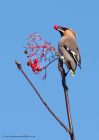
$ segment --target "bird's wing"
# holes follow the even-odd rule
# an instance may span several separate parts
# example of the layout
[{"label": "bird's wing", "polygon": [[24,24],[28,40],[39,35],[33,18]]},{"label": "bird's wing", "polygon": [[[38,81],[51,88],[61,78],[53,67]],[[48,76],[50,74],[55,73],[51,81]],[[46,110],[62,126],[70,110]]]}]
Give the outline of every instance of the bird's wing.
[{"label": "bird's wing", "polygon": [[65,38],[64,42],[63,40],[64,44],[63,42],[62,47],[64,47],[74,60],[78,65],[81,69],[81,58],[79,50],[75,40],[70,38]]},{"label": "bird's wing", "polygon": [[73,50],[66,46],[63,46],[67,51],[73,59],[75,62],[75,64],[76,62],[81,69],[81,59],[79,51],[73,49]]}]

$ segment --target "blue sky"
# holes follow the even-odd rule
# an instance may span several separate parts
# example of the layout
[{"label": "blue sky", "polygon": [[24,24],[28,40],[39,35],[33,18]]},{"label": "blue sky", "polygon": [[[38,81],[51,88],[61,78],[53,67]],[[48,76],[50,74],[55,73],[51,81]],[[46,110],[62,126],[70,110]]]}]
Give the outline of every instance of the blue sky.
[{"label": "blue sky", "polygon": [[85,0],[81,1],[77,0],[73,1],[61,0],[49,0],[51,1],[41,0],[0,0],[0,58],[1,62],[0,71],[0,140],[5,139],[1,136],[8,135],[30,135],[37,136],[33,139],[38,140],[53,140],[55,139],[60,140],[60,139],[64,140],[69,139],[68,133],[67,135],[64,130],[53,118],[45,108],[25,79],[22,75],[17,69],[14,63],[15,60],[19,60],[23,65],[24,69],[28,75],[40,92],[49,105],[60,118],[67,124],[67,118],[65,110],[65,105],[63,92],[61,84],[61,78],[57,68],[57,62],[53,64],[49,67],[47,79],[44,81],[40,80],[40,77],[34,75],[32,71],[25,65],[27,60],[23,52],[24,51],[23,46],[25,45],[27,36],[29,34],[37,31],[44,38],[50,42],[57,48],[58,41],[60,37],[59,33],[53,29],[53,25],[56,24],[73,28],[77,32],[78,38],[77,42],[78,42],[81,53],[82,61],[82,70],[77,69],[75,78],[72,78],[70,73],[67,78],[67,83],[69,87],[69,93],[72,117],[74,126],[75,138],[81,140],[88,139],[92,140],[95,139],[99,139],[99,108],[98,110],[99,102],[99,96],[98,92],[99,80],[98,76],[99,72],[99,41],[98,43],[99,37],[99,27],[98,29],[99,21],[99,4],[98,0]]}]

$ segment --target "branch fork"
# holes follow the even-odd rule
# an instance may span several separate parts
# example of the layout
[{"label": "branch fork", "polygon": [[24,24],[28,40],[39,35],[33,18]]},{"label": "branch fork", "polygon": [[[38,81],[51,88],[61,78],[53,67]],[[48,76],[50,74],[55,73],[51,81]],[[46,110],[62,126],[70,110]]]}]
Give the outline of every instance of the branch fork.
[{"label": "branch fork", "polygon": [[17,61],[15,61],[15,63],[17,66],[17,67],[21,72],[31,86],[34,90],[36,94],[39,98],[43,104],[47,109],[50,113],[60,125],[64,128],[66,132],[70,133],[69,129],[65,126],[65,125],[56,115],[48,105],[44,99],[42,97],[36,88],[26,74],[22,68],[22,65]]},{"label": "branch fork", "polygon": [[64,91],[65,100],[66,104],[66,108],[68,119],[69,128],[60,120],[48,105],[44,99],[42,97],[36,88],[26,74],[22,68],[22,65],[17,61],[15,61],[15,63],[17,66],[17,67],[21,72],[31,86],[34,90],[36,94],[39,98],[43,104],[49,112],[60,125],[64,128],[67,133],[69,133],[71,140],[75,140],[73,129],[71,116],[70,112],[70,108],[68,94],[68,86],[66,84],[66,76],[68,72],[66,73],[65,74],[65,69],[63,67],[63,63],[60,59],[58,63],[58,68],[61,74],[62,80],[62,84]]}]

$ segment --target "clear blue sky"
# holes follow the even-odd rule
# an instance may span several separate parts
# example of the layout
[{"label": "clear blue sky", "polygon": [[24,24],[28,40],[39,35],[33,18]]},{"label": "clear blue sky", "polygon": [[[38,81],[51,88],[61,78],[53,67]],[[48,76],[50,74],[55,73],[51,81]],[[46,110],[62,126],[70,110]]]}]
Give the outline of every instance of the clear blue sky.
[{"label": "clear blue sky", "polygon": [[[29,34],[37,31],[44,38],[50,42],[57,48],[57,44],[60,37],[59,33],[53,29],[53,25],[56,24],[73,28],[77,32],[78,38],[78,42],[81,53],[82,61],[82,70],[77,69],[75,78],[72,78],[69,73],[67,80],[67,83],[69,87],[69,93],[71,108],[71,112],[73,121],[75,136],[76,140],[93,140],[99,139],[99,88],[98,90],[99,82],[99,27],[99,0],[85,0],[81,1],[77,0],[73,1],[61,0],[7,0],[0,0],[0,140],[4,140],[3,135],[31,135],[36,136],[33,140],[61,140],[69,140],[69,136],[65,132],[63,128],[57,123],[45,108],[25,79],[22,75],[17,69],[14,63],[15,60],[19,60],[23,65],[24,69],[33,82],[49,105],[60,118],[67,124],[67,119],[66,115],[64,97],[61,82],[60,74],[57,68],[57,62],[50,66],[47,78],[45,81],[40,80],[40,77],[34,75],[30,69],[26,65],[26,58],[23,52],[24,51],[23,46],[25,45],[27,36]],[[25,138],[20,138],[23,140]]]}]

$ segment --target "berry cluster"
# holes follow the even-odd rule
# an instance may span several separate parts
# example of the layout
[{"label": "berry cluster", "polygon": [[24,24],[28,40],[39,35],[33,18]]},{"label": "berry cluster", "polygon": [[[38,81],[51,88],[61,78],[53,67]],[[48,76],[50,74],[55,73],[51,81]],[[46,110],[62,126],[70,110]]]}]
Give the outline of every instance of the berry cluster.
[{"label": "berry cluster", "polygon": [[28,60],[27,65],[31,67],[33,72],[36,73],[38,73],[43,69],[39,66],[38,59],[34,59],[33,62],[29,61]]},{"label": "berry cluster", "polygon": [[31,67],[32,71],[36,74],[38,74],[42,71],[45,70],[45,75],[44,73],[43,79],[47,78],[46,77],[46,70],[49,65],[55,60],[58,58],[57,51],[51,44],[52,43],[49,43],[40,36],[36,34],[38,33],[32,33],[34,34],[30,34],[28,37],[27,47],[26,45],[25,50],[24,52],[27,56],[28,60],[27,65]]}]

